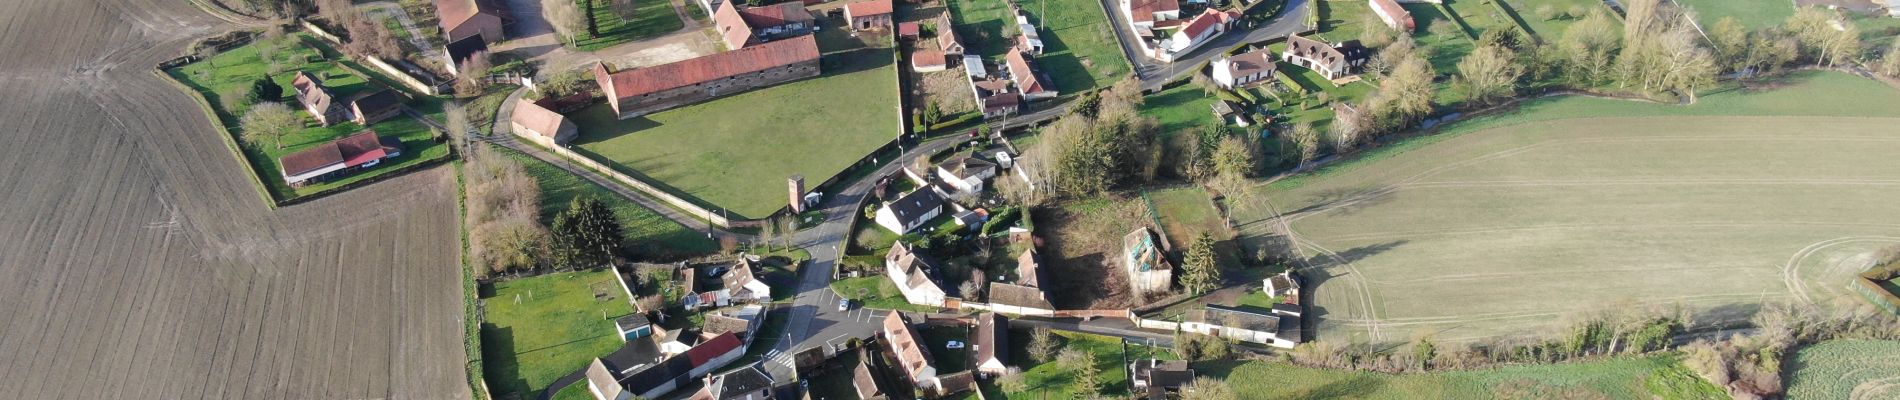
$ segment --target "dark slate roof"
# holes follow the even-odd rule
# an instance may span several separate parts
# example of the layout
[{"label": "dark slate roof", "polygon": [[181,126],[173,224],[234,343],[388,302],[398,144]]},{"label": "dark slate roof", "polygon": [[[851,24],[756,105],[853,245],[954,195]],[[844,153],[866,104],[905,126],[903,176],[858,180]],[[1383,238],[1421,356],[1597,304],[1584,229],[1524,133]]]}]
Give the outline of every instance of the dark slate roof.
[{"label": "dark slate roof", "polygon": [[359,110],[367,114],[375,114],[400,105],[402,101],[401,97],[391,90],[385,88],[381,89],[375,89],[358,95],[351,100],[351,103]]},{"label": "dark slate roof", "polygon": [[774,383],[771,378],[754,367],[748,367],[714,377],[715,389],[719,394],[715,397],[720,400],[747,398],[746,395],[754,393],[762,389],[771,387]]},{"label": "dark slate roof", "polygon": [[1149,360],[1136,360],[1134,367],[1137,377],[1146,376],[1150,387],[1178,388],[1186,385],[1193,380],[1194,374],[1186,361],[1160,361],[1149,359]]},{"label": "dark slate roof", "polygon": [[1297,316],[1284,315],[1278,317],[1278,326],[1275,335],[1278,338],[1290,341],[1297,343],[1304,342],[1304,338],[1301,318]]},{"label": "dark slate roof", "polygon": [[601,358],[604,364],[619,377],[625,377],[630,374],[658,364],[664,358],[654,335],[650,335],[626,342],[619,350]]},{"label": "dark slate roof", "polygon": [[922,218],[931,211],[943,207],[944,200],[931,190],[920,189],[904,195],[886,205],[896,216],[901,222],[915,222]]},{"label": "dark slate roof", "polygon": [[620,382],[634,393],[643,393],[689,374],[693,366],[691,361],[685,357],[676,356],[665,360],[651,367],[640,370],[629,376],[623,377]]},{"label": "dark slate roof", "polygon": [[1196,314],[1200,314],[1199,322],[1202,322],[1260,332],[1275,332],[1282,326],[1281,317],[1271,315],[1270,311],[1252,308],[1232,307],[1210,304],[1200,313],[1191,313],[1189,318],[1194,318]]},{"label": "dark slate roof", "polygon": [[472,55],[478,52],[482,52],[489,51],[485,41],[478,36],[470,36],[457,41],[451,42],[445,45],[445,50],[449,57],[458,64],[464,62]]},{"label": "dark slate roof", "polygon": [[637,327],[651,324],[650,320],[642,313],[634,313],[616,319],[617,324],[622,327]]}]

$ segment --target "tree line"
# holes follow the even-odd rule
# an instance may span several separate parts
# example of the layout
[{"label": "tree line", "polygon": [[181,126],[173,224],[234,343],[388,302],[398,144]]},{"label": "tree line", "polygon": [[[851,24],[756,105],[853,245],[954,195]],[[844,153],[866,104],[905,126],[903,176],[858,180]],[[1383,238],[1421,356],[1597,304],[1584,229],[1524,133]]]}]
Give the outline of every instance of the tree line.
[{"label": "tree line", "polygon": [[624,226],[613,210],[600,200],[584,196],[573,199],[564,210],[554,216],[552,227],[541,224],[542,190],[536,180],[520,162],[487,146],[472,146],[463,171],[467,201],[466,222],[471,259],[490,273],[524,273],[547,269],[592,268],[613,262],[624,253]]}]

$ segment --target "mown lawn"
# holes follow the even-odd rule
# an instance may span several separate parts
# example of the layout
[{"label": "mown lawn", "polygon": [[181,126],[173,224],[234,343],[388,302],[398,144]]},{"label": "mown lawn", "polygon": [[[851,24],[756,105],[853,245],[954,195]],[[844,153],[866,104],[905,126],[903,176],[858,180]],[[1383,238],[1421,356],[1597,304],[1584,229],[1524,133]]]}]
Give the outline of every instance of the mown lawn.
[{"label": "mown lawn", "polygon": [[1708,28],[1724,17],[1734,17],[1751,30],[1759,29],[1779,25],[1794,13],[1793,3],[1785,0],[1678,0],[1677,3],[1692,9],[1697,13],[1697,22]]},{"label": "mown lawn", "polygon": [[260,57],[259,49],[266,44],[255,43],[218,54],[210,59],[167,70],[167,74],[203,96],[215,113],[218,120],[235,138],[262,184],[276,201],[282,201],[316,193],[371,178],[399,169],[449,156],[449,146],[431,139],[436,135],[428,126],[405,115],[399,115],[368,127],[382,136],[399,138],[405,147],[401,155],[371,169],[341,178],[293,189],[284,180],[279,162],[281,157],[359,132],[367,128],[353,122],[344,122],[326,127],[319,126],[295,99],[295,89],[290,85],[299,70],[322,78],[340,102],[366,90],[383,87],[395,90],[409,98],[406,105],[441,121],[441,99],[417,96],[402,91],[402,87],[385,78],[357,72],[365,70],[337,54],[314,47],[316,40],[301,33],[286,37],[271,58],[283,66],[284,71],[270,78],[283,89],[283,98],[259,100],[280,102],[294,110],[305,122],[305,128],[281,138],[264,139],[260,144],[244,140],[240,119],[252,106],[248,104],[234,110],[226,110],[219,98],[233,88],[246,87],[268,74],[270,61]]},{"label": "mown lawn", "polygon": [[1393,375],[1370,372],[1307,368],[1279,362],[1205,362],[1192,365],[1197,373],[1223,378],[1242,398],[1267,400],[1292,399],[1472,399],[1489,398],[1530,399],[1558,398],[1654,399],[1726,399],[1726,395],[1718,388],[1697,378],[1670,355],[1563,364],[1503,367],[1492,370]]},{"label": "mown lawn", "polygon": [[1198,133],[1204,128],[1223,124],[1214,115],[1211,107],[1219,99],[1206,95],[1200,88],[1190,84],[1179,86],[1156,93],[1147,97],[1140,108],[1140,114],[1155,118],[1160,125],[1161,132],[1165,134]]},{"label": "mown lawn", "polygon": [[617,170],[653,182],[667,190],[738,217],[762,218],[785,206],[786,178],[797,173],[804,176],[809,189],[837,174],[901,133],[896,72],[889,48],[871,47],[829,52],[822,58],[821,76],[620,121],[605,102],[570,115],[582,131],[573,146],[582,153],[615,166]]},{"label": "mown lawn", "polygon": [[706,237],[703,227],[686,227],[656,212],[556,166],[513,150],[498,148],[497,150],[522,163],[527,172],[537,180],[542,191],[542,222],[551,226],[554,217],[567,209],[573,199],[584,197],[600,200],[612,209],[623,225],[625,239],[639,256],[669,259],[707,254],[717,251],[717,243]]},{"label": "mown lawn", "polygon": [[[1129,63],[1122,51],[1102,6],[1096,0],[1034,0],[1021,3],[1038,29],[1046,51],[1035,59],[1055,83],[1056,89],[1063,93],[1075,93],[1112,84],[1130,74]],[[1017,29],[1006,2],[994,0],[951,0],[950,6],[958,32],[971,50],[992,60],[999,61],[1012,45]]]},{"label": "mown lawn", "polygon": [[[598,26],[599,36],[589,35],[584,28],[572,45],[583,51],[593,51],[624,43],[658,37],[681,29],[684,25],[667,0],[575,0],[580,6],[583,13],[588,13],[589,2],[594,3],[590,15],[592,19]],[[631,16],[621,15],[609,4],[616,1],[632,1],[634,9]],[[695,7],[689,3],[688,7]]]},{"label": "mown lawn", "polygon": [[[594,358],[609,354],[622,346],[622,341],[617,337],[613,319],[633,313],[633,309],[610,269],[559,273],[502,281],[493,284],[493,291],[482,296],[485,320],[482,325],[483,361],[488,384],[498,395],[517,394],[524,398],[535,398],[556,379],[585,366]],[[606,297],[596,299],[596,289],[606,293]]]},{"label": "mown lawn", "polygon": [[878,274],[869,276],[839,280],[832,283],[830,287],[842,297],[853,300],[855,307],[909,311],[928,312],[935,312],[940,310],[934,307],[928,307],[907,303],[902,294],[886,275]]}]

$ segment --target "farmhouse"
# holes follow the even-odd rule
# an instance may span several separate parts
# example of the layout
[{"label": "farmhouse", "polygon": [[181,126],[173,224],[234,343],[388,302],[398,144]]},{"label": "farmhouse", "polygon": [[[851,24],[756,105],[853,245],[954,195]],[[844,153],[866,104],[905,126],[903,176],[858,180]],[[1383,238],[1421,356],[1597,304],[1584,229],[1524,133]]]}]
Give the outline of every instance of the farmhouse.
[{"label": "farmhouse", "polygon": [[393,91],[385,88],[373,90],[356,96],[350,100],[349,105],[353,121],[361,125],[366,126],[382,121],[400,114],[402,107],[402,97]]},{"label": "farmhouse", "polygon": [[1406,32],[1411,32],[1415,30],[1415,23],[1411,15],[1394,0],[1368,0],[1370,7],[1385,24],[1392,29],[1399,30]]},{"label": "farmhouse", "polygon": [[771,289],[765,282],[757,279],[753,273],[753,264],[750,260],[741,259],[721,277],[725,288],[730,294],[733,300],[743,302],[769,302],[771,298]]},{"label": "farmhouse", "polygon": [[453,42],[470,37],[480,37],[483,41],[491,43],[505,39],[503,28],[504,22],[499,7],[488,0],[435,0],[434,4],[439,18],[439,25],[447,42]]},{"label": "farmhouse", "polygon": [[1250,121],[1243,112],[1243,106],[1228,100],[1219,100],[1211,104],[1212,111],[1216,118],[1227,124],[1232,124],[1241,127],[1247,127],[1251,125]]},{"label": "farmhouse", "polygon": [[893,24],[894,9],[892,0],[869,0],[848,4],[845,8],[845,15],[851,29],[860,31],[873,30],[886,30],[891,28]]},{"label": "farmhouse", "polygon": [[1039,287],[1039,258],[1033,248],[1027,250],[1018,257],[1017,278],[1014,283],[996,282],[989,283],[988,299],[990,307],[993,311],[1022,315],[1050,316],[1054,314],[1054,307],[1049,300],[1046,292]]},{"label": "farmhouse", "polygon": [[1025,100],[1043,99],[1056,97],[1060,93],[1045,83],[1050,81],[1037,69],[1037,65],[1021,50],[1011,50],[1007,56],[1007,64],[1011,79],[1021,91]]},{"label": "farmhouse", "polygon": [[1194,379],[1194,372],[1185,361],[1161,361],[1157,359],[1135,360],[1129,364],[1129,369],[1132,373],[1131,383],[1135,395],[1144,398],[1158,400],[1169,398],[1169,394],[1178,393]]},{"label": "farmhouse", "polygon": [[800,2],[790,2],[764,6],[742,8],[735,3],[728,2],[722,4],[713,17],[716,28],[729,49],[740,49],[747,46],[784,38],[808,34],[815,25],[815,19]]},{"label": "farmhouse", "polygon": [[1182,28],[1173,32],[1168,38],[1152,45],[1147,45],[1150,57],[1163,62],[1172,62],[1177,58],[1190,52],[1226,31],[1239,21],[1240,13],[1220,11],[1209,7],[1201,14],[1194,17]]},{"label": "farmhouse", "polygon": [[1210,76],[1217,85],[1224,89],[1251,88],[1271,81],[1277,68],[1277,62],[1270,49],[1263,47],[1238,55],[1216,59],[1209,64]]},{"label": "farmhouse", "polygon": [[972,61],[970,56],[966,56],[965,68],[969,70],[973,94],[976,98],[977,103],[982,107],[982,112],[985,118],[999,118],[1018,111],[1022,104],[1021,96],[1009,82],[991,77],[985,72],[985,67],[979,59]]},{"label": "farmhouse", "polygon": [[1127,18],[1132,31],[1141,32],[1156,28],[1157,22],[1180,20],[1180,0],[1119,0],[1119,4],[1123,15]]},{"label": "farmhouse", "polygon": [[707,378],[700,391],[689,398],[696,399],[725,400],[771,400],[775,398],[771,389],[774,383],[773,379],[755,366],[743,368],[722,374],[713,375]]},{"label": "farmhouse", "polygon": [[734,361],[744,354],[744,344],[734,335],[729,333],[701,343],[678,355],[664,360],[655,365],[638,371],[624,377],[619,381],[630,394],[646,398],[657,398]]},{"label": "farmhouse", "polygon": [[949,13],[943,13],[938,17],[934,23],[936,27],[936,40],[939,48],[945,55],[964,55],[965,49],[955,32],[954,27],[949,18]]},{"label": "farmhouse", "polygon": [[853,387],[860,400],[879,400],[886,399],[884,392],[879,386],[877,377],[871,369],[869,354],[861,351],[858,364],[853,367]]},{"label": "farmhouse", "polygon": [[1231,307],[1209,304],[1204,309],[1189,311],[1180,328],[1185,331],[1249,342],[1265,344],[1282,348],[1291,348],[1303,341],[1301,319],[1297,313],[1290,314],[1275,310],[1265,310]]},{"label": "farmhouse", "polygon": [[335,95],[323,83],[319,78],[304,72],[298,72],[292,82],[293,89],[297,92],[297,98],[300,104],[318,121],[319,125],[328,126],[350,119],[348,110],[343,104],[336,102]]},{"label": "farmhouse", "polygon": [[514,134],[546,147],[558,147],[569,143],[578,136],[578,126],[564,116],[533,102],[525,101],[518,101],[511,115],[510,125]]},{"label": "farmhouse", "polygon": [[1008,318],[993,312],[987,312],[977,317],[974,334],[971,345],[974,356],[975,371],[988,376],[999,376],[1008,372],[1008,357],[1009,349],[1008,339],[1009,335]]},{"label": "farmhouse", "polygon": [[282,174],[287,184],[296,187],[376,166],[382,160],[400,156],[402,149],[400,141],[393,138],[381,138],[375,131],[365,130],[356,134],[311,148],[284,156],[279,161]]},{"label": "farmhouse", "polygon": [[941,214],[944,206],[944,199],[932,190],[926,189],[919,189],[899,197],[895,200],[886,202],[876,213],[875,221],[880,225],[900,235],[908,233]]},{"label": "farmhouse", "polygon": [[936,173],[942,181],[964,193],[975,193],[983,191],[986,180],[996,176],[999,168],[996,164],[986,160],[968,155],[958,155],[936,165]]},{"label": "farmhouse", "polygon": [[472,36],[447,43],[444,47],[445,60],[450,74],[454,76],[459,75],[463,64],[477,57],[486,57],[488,50],[487,43],[478,36]]},{"label": "farmhouse", "polygon": [[1289,270],[1270,277],[1263,280],[1263,289],[1267,295],[1276,297],[1280,296],[1297,295],[1299,294],[1300,285],[1298,277],[1293,271]]},{"label": "farmhouse", "polygon": [[1171,285],[1173,268],[1166,256],[1166,241],[1159,238],[1157,233],[1144,225],[1125,235],[1122,262],[1134,293],[1139,296],[1169,291]]},{"label": "farmhouse", "polygon": [[819,52],[815,38],[810,35],[796,37],[657,66],[614,72],[604,63],[597,65],[594,72],[597,83],[620,119],[627,119],[662,110],[795,80],[820,75]]},{"label": "farmhouse", "polygon": [[919,389],[929,389],[937,387],[940,382],[928,351],[919,341],[919,334],[909,325],[900,312],[889,312],[884,320],[881,333],[893,354],[904,377]]},{"label": "farmhouse", "polygon": [[934,274],[939,268],[935,260],[917,252],[912,246],[899,242],[893,245],[886,255],[885,270],[886,274],[898,288],[908,302],[913,304],[942,307],[947,294],[937,283]]},{"label": "farmhouse", "polygon": [[1370,57],[1371,51],[1356,41],[1349,41],[1337,44],[1330,44],[1293,34],[1288,36],[1287,48],[1283,54],[1283,60],[1298,66],[1310,69],[1329,80],[1339,80],[1356,76],[1361,73],[1365,64]]}]

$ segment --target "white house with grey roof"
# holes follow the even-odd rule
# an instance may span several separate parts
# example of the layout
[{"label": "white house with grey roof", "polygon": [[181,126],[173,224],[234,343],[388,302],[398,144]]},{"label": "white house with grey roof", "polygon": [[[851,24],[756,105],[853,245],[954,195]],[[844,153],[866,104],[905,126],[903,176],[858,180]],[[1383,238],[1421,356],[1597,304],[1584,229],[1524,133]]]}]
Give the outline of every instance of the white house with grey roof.
[{"label": "white house with grey roof", "polygon": [[896,242],[887,254],[885,268],[886,274],[904,296],[907,302],[914,304],[940,307],[944,304],[947,294],[938,283],[933,275],[937,269],[937,263],[927,256],[916,252],[914,248],[901,242]]},{"label": "white house with grey roof", "polygon": [[1270,310],[1253,308],[1231,307],[1209,304],[1204,309],[1189,311],[1180,328],[1184,331],[1248,342],[1259,343],[1281,348],[1292,348],[1304,340],[1301,317],[1296,307],[1283,309],[1279,307]]},{"label": "white house with grey roof", "polygon": [[918,189],[887,202],[876,213],[875,222],[884,227],[900,235],[908,233],[940,215],[944,207],[944,199],[933,191],[928,189]]}]

